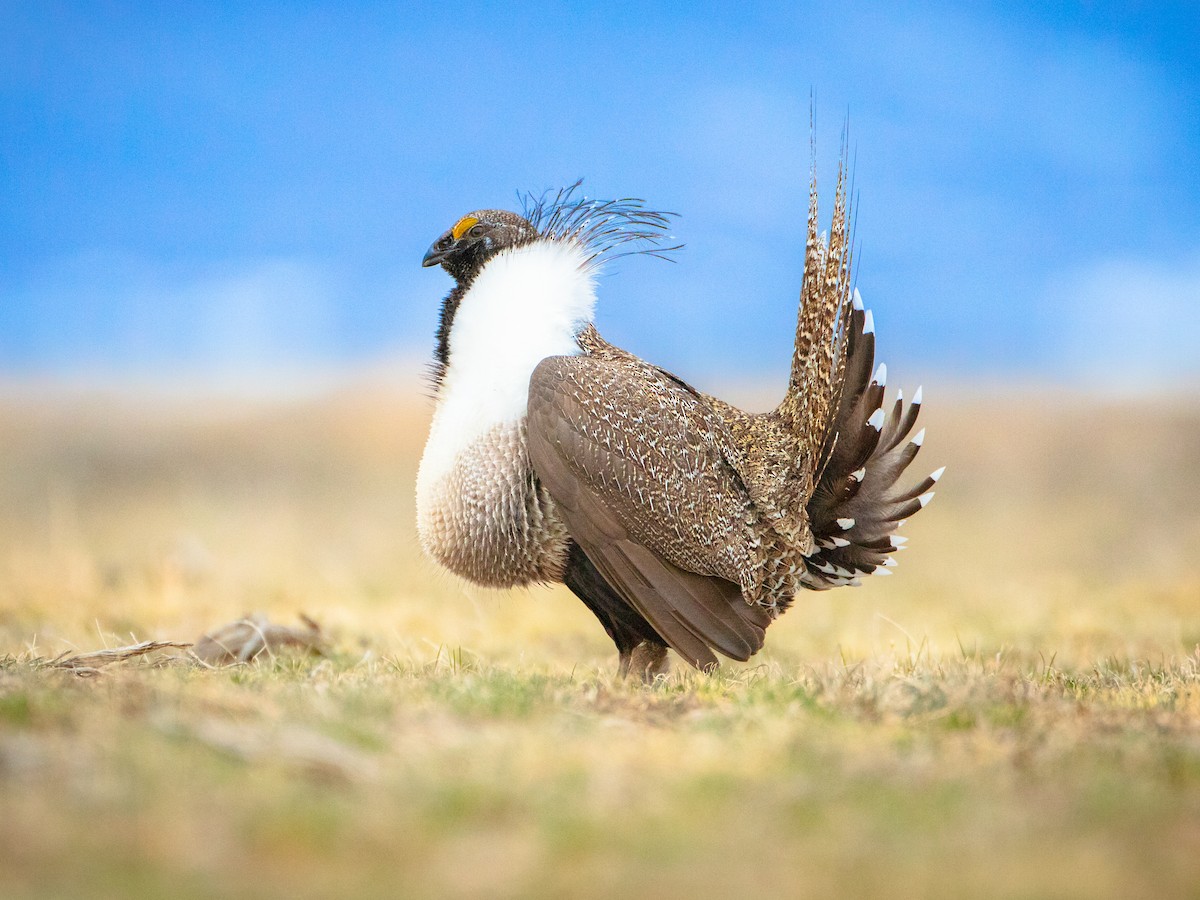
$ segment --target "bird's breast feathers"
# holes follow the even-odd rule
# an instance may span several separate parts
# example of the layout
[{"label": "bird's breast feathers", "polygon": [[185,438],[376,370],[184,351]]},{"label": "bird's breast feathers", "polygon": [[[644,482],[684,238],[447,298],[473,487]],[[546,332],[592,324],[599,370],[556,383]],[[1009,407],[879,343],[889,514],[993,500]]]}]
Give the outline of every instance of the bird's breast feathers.
[{"label": "bird's breast feathers", "polygon": [[[523,453],[489,461],[470,451],[500,428],[522,429],[527,407],[530,376],[539,362],[546,357],[581,353],[575,335],[592,320],[595,301],[594,277],[584,249],[570,241],[538,241],[498,253],[480,272],[462,298],[450,332],[448,365],[437,395],[437,404],[417,479],[418,527],[422,531],[440,515],[439,507],[454,500],[454,493],[445,489],[448,481],[471,476],[461,470],[464,466],[529,464]],[[532,482],[522,471],[515,479],[499,479],[513,486]]]},{"label": "bird's breast feathers", "polygon": [[428,474],[444,473],[459,453],[497,425],[519,423],[526,413],[529,380],[535,366],[547,356],[579,354],[576,335],[592,319],[595,302],[594,280],[582,249],[570,242],[540,241],[501,252],[482,269],[461,300],[450,335],[448,367],[437,396],[437,406],[422,468],[433,467]]}]

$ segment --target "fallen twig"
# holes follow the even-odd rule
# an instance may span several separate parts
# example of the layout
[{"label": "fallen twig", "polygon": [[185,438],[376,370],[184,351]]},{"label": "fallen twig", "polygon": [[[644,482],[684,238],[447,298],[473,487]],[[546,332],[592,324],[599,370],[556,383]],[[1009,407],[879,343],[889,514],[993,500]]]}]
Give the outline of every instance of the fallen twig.
[{"label": "fallen twig", "polygon": [[250,662],[264,652],[272,654],[277,650],[286,647],[296,647],[316,655],[325,655],[324,639],[318,624],[306,616],[300,615],[304,628],[292,628],[271,623],[262,614],[255,614],[228,624],[205,634],[192,647],[192,653],[201,662],[212,665]]},{"label": "fallen twig", "polygon": [[54,668],[68,669],[81,676],[96,674],[99,669],[110,664],[142,656],[149,653],[169,648],[178,649],[187,649],[191,647],[190,643],[151,640],[123,647],[70,655],[62,655],[46,663],[47,667]]}]

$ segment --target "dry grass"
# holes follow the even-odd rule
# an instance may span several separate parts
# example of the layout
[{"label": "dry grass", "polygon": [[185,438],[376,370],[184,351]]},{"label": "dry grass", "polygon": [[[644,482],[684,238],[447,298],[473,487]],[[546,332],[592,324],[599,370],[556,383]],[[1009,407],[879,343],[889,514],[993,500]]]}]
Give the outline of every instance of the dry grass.
[{"label": "dry grass", "polygon": [[[935,505],[912,522],[897,578],[806,598],[774,627],[761,657],[710,679],[682,671],[654,689],[612,683],[615,652],[590,614],[564,591],[481,592],[434,571],[415,547],[411,490],[427,413],[411,392],[368,388],[310,403],[205,405],[11,393],[0,407],[0,886],[4,897],[91,896],[696,896],[1195,896],[1200,880],[1200,403],[932,395],[925,461],[950,465]],[[323,626],[324,657],[272,654],[252,665],[216,669],[128,660],[84,679],[45,660],[147,640],[186,641],[255,610],[280,623],[306,612]]]}]

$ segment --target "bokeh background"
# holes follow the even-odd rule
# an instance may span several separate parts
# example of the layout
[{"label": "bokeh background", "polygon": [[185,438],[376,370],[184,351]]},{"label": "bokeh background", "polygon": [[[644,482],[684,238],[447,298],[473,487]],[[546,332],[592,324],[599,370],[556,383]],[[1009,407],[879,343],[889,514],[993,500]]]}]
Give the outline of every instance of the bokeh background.
[{"label": "bokeh background", "polygon": [[581,177],[592,196],[637,196],[680,215],[675,235],[686,244],[675,266],[641,258],[618,262],[602,285],[599,323],[611,338],[704,384],[784,377],[802,257],[811,106],[815,111],[818,171],[829,195],[847,117],[858,203],[859,287],[876,312],[886,358],[899,376],[997,382],[1019,380],[1126,391],[1195,388],[1200,376],[1200,11],[1192,2],[1066,2],[1047,4],[571,3],[132,4],[0,3],[0,376],[8,381],[191,383],[251,392],[301,387],[426,356],[446,275],[418,267],[428,243],[468,209],[514,206],[517,192],[555,188]]},{"label": "bokeh background", "polygon": [[[1200,897],[1200,9],[1195,2],[925,3],[23,3],[0,1],[0,894],[6,897],[582,897],[643,896]],[[786,378],[801,273],[812,111],[826,217],[847,117],[857,199],[858,285],[873,311],[891,386],[925,384],[927,436],[912,477],[946,465],[933,505],[908,523],[895,577],[799,598],[755,658],[709,677],[683,670],[650,687],[616,681],[613,644],[563,585],[492,592],[453,578],[421,555],[412,489],[432,407],[421,376],[448,276],[419,266],[427,245],[465,212],[584,179],[592,196],[637,196],[677,214],[678,260],[619,259],[600,282],[599,324],[609,338],[719,395],[761,410],[780,396]],[[208,668],[162,656],[64,672],[60,656],[151,639],[189,642],[252,611],[289,626],[304,612],[321,625],[327,656],[267,655],[248,667]]]}]

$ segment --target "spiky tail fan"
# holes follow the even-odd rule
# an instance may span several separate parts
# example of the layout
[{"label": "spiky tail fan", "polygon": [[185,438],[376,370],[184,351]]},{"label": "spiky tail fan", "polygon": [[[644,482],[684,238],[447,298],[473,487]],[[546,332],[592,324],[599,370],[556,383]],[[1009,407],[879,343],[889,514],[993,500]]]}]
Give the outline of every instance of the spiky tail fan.
[{"label": "spiky tail fan", "polygon": [[899,390],[889,416],[883,408],[886,368],[882,363],[874,374],[874,320],[851,285],[852,248],[848,228],[850,210],[846,195],[844,162],[839,168],[833,220],[827,241],[818,235],[816,180],[811,183],[804,276],[792,370],[787,395],[778,410],[815,470],[815,484],[806,508],[815,544],[801,579],[805,587],[818,590],[858,583],[862,574],[889,573],[896,560],[890,555],[904,548],[905,539],[894,534],[906,520],[929,502],[942,468],[909,489],[898,486],[899,479],[920,449],[925,429],[909,439],[921,406],[920,388],[907,407]]}]

